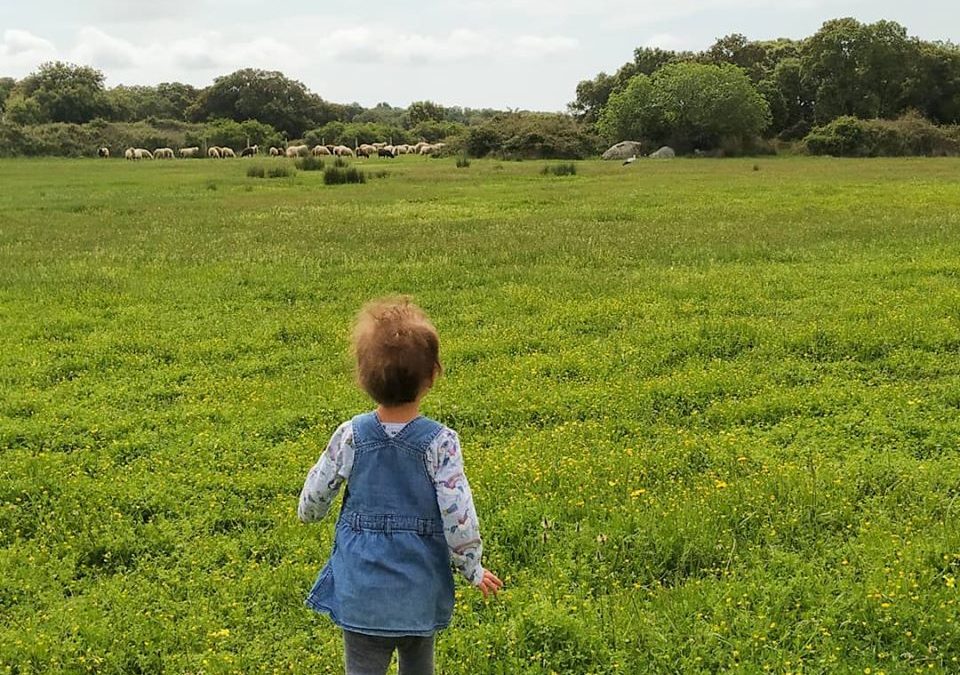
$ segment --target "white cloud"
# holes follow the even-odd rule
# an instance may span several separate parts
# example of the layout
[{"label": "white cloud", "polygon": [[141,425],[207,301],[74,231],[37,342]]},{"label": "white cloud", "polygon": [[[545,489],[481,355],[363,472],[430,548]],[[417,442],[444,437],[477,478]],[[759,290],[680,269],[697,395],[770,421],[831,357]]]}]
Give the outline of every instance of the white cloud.
[{"label": "white cloud", "polygon": [[458,29],[442,36],[407,33],[387,27],[361,26],[336,30],[324,41],[335,60],[363,63],[401,63],[414,64],[447,63],[484,55],[494,51],[495,41],[488,36],[469,29]]},{"label": "white cloud", "polygon": [[41,63],[57,58],[57,49],[53,43],[24,30],[9,29],[4,31],[3,38],[0,42],[0,74],[20,77],[27,74],[33,70]]},{"label": "white cloud", "polygon": [[560,53],[573,51],[579,48],[579,43],[577,39],[564,36],[549,36],[523,35],[513,39],[514,52],[519,56],[535,58],[548,56]]},{"label": "white cloud", "polygon": [[129,69],[138,67],[143,61],[146,51],[141,47],[136,46],[130,42],[110,35],[95,27],[84,27],[78,32],[77,43],[70,55],[70,61],[105,69]]}]

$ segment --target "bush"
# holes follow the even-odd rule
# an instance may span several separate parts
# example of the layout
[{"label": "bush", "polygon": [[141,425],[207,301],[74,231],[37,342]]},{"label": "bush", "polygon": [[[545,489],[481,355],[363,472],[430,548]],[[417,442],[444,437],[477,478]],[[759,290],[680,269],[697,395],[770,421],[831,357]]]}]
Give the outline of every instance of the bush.
[{"label": "bush", "polygon": [[38,156],[93,157],[100,146],[108,147],[113,157],[123,157],[124,150],[129,147],[140,147],[152,150],[158,147],[178,148],[186,145],[185,138],[192,131],[199,129],[199,125],[164,120],[161,127],[145,122],[126,123],[95,120],[86,124],[53,123],[24,126],[0,122],[0,156]]},{"label": "bush", "polygon": [[258,166],[254,165],[248,167],[246,173],[247,177],[256,178],[264,178],[266,173],[266,169],[262,166]]},{"label": "bush", "polygon": [[349,166],[348,162],[340,156],[335,156],[333,163],[334,168],[345,168]]},{"label": "bush", "polygon": [[294,162],[297,169],[305,171],[316,171],[323,170],[325,166],[324,162],[321,158],[313,156],[307,156],[298,159]]},{"label": "bush", "polygon": [[355,168],[343,168],[333,167],[328,169],[324,170],[324,183],[328,185],[334,185],[352,183],[366,183],[366,178],[365,173]]},{"label": "bush", "polygon": [[599,139],[584,125],[567,115],[543,113],[513,113],[497,116],[477,126],[470,128],[463,141],[463,149],[473,157],[492,155],[502,159],[582,159],[596,154],[599,150]]},{"label": "bush", "polygon": [[456,162],[456,168],[469,168],[470,164],[470,161],[467,155],[464,153],[457,157]]},{"label": "bush", "polygon": [[545,166],[541,172],[544,175],[566,176],[571,175],[576,175],[576,165],[572,163],[564,163],[566,164],[550,165]]},{"label": "bush", "polygon": [[295,170],[287,165],[282,165],[271,168],[267,172],[267,178],[283,178],[295,176]]},{"label": "bush", "polygon": [[960,137],[949,128],[938,127],[914,112],[895,120],[867,120],[849,116],[840,117],[827,124],[813,129],[803,140],[808,152],[815,155],[829,155],[843,157],[908,156],[944,156],[960,154]]}]

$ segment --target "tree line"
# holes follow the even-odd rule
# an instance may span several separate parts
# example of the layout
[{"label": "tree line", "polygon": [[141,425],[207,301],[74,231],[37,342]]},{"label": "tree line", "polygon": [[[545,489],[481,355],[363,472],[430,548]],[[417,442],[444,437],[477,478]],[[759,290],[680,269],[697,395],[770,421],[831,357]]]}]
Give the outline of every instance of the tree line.
[{"label": "tree line", "polygon": [[806,138],[813,130],[847,118],[891,120],[905,115],[922,118],[935,125],[960,124],[960,47],[951,43],[925,41],[909,35],[905,27],[890,20],[864,24],[851,17],[826,21],[814,35],[800,40],[785,39],[753,41],[741,34],[725,35],[701,53],[640,47],[613,75],[601,72],[595,78],[580,82],[568,110],[579,120],[598,129],[609,140],[634,134],[675,139],[681,144],[715,146],[725,138],[759,136],[790,141]]},{"label": "tree line", "polygon": [[452,151],[509,158],[579,158],[592,156],[609,143],[625,139],[672,145],[681,151],[703,150],[736,155],[771,150],[774,143],[802,143],[809,151],[831,154],[942,154],[960,150],[960,46],[910,37],[905,27],[891,20],[865,23],[845,17],[829,21],[808,38],[753,41],[741,34],[725,35],[701,53],[641,47],[612,76],[602,72],[578,84],[567,114],[447,107],[421,100],[400,108],[382,102],[371,108],[328,101],[280,72],[247,68],[216,78],[210,86],[200,88],[179,82],[106,88],[104,74],[91,66],[49,62],[21,80],[0,77],[0,155],[35,154],[88,155],[90,143],[165,145],[206,141],[235,147],[247,142],[269,145],[301,140],[332,143],[446,141]]}]

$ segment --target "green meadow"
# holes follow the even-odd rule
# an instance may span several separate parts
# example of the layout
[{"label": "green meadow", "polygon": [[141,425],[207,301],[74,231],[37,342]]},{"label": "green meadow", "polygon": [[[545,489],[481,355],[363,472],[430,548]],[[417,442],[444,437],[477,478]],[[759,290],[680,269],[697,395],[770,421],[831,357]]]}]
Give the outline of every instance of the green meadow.
[{"label": "green meadow", "polygon": [[481,523],[485,565],[506,580],[503,593],[489,601],[459,579],[454,624],[437,638],[438,673],[948,673],[960,668],[960,159],[849,160],[792,158],[577,163],[575,176],[544,175],[545,163],[407,158],[370,161],[366,184],[324,185],[321,171],[276,178],[247,177],[249,164],[276,167],[287,160],[134,162],[119,160],[2,160],[0,172],[0,673],[342,673],[340,634],[302,602],[331,547],[335,513],[321,524],[301,525],[295,511],[304,478],[338,423],[373,406],[354,386],[348,344],[351,318],[364,301],[385,294],[412,293],[439,328],[445,370],[423,411],[459,431]]}]

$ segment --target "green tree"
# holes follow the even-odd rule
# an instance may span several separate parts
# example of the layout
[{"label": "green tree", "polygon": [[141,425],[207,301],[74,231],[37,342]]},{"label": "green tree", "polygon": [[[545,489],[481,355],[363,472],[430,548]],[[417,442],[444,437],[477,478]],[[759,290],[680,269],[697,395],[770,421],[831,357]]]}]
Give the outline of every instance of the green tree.
[{"label": "green tree", "polygon": [[198,120],[224,118],[240,122],[245,120],[256,119],[286,133],[290,138],[300,137],[305,129],[312,127],[323,114],[323,100],[314,94],[310,93],[302,83],[288,78],[278,71],[267,71],[256,69],[244,69],[215,79],[214,84],[202,91],[191,115]]},{"label": "green tree", "polygon": [[10,94],[16,85],[16,79],[9,77],[2,77],[0,80],[0,114],[5,110],[5,104]]},{"label": "green tree", "polygon": [[59,122],[82,123],[87,122],[97,117],[107,117],[110,112],[110,105],[104,87],[104,77],[102,72],[88,66],[82,66],[61,62],[49,62],[41,65],[38,70],[19,82],[16,89],[26,99],[32,99],[38,105],[42,122]]},{"label": "green tree", "polygon": [[917,61],[917,44],[909,39],[905,27],[890,21],[880,21],[873,24],[863,24],[851,17],[826,21],[818,32],[805,41],[801,57],[806,88],[814,92],[815,117],[818,122],[826,122],[840,116],[851,115],[866,118],[896,116],[904,110],[907,100],[907,82]]},{"label": "green tree", "polygon": [[5,119],[16,124],[23,125],[38,124],[45,121],[43,112],[40,107],[39,103],[33,98],[24,97],[21,93],[15,91],[7,98],[4,113]]},{"label": "green tree", "polygon": [[624,89],[612,94],[598,119],[597,128],[602,137],[612,142],[627,140],[640,140],[646,138],[662,137],[664,133],[661,111],[653,106],[653,83],[650,77],[644,74],[638,74],[632,78]]},{"label": "green tree", "polygon": [[628,134],[633,141],[647,139],[670,143],[681,149],[717,147],[724,139],[746,140],[759,134],[767,128],[771,119],[769,106],[741,68],[728,64],[719,65],[682,62],[665,65],[650,78],[640,74],[632,80],[623,94],[613,98],[601,117],[599,128],[608,141],[626,140],[620,134]]},{"label": "green tree", "polygon": [[434,102],[433,101],[417,101],[410,104],[407,110],[408,121],[410,128],[424,122],[432,121],[439,122],[445,120],[445,112],[442,106]]},{"label": "green tree", "polygon": [[766,51],[761,43],[752,42],[741,34],[731,34],[717,40],[706,52],[704,56],[707,62],[719,64],[728,63],[742,68],[750,77],[752,81],[759,82],[765,74]]}]

